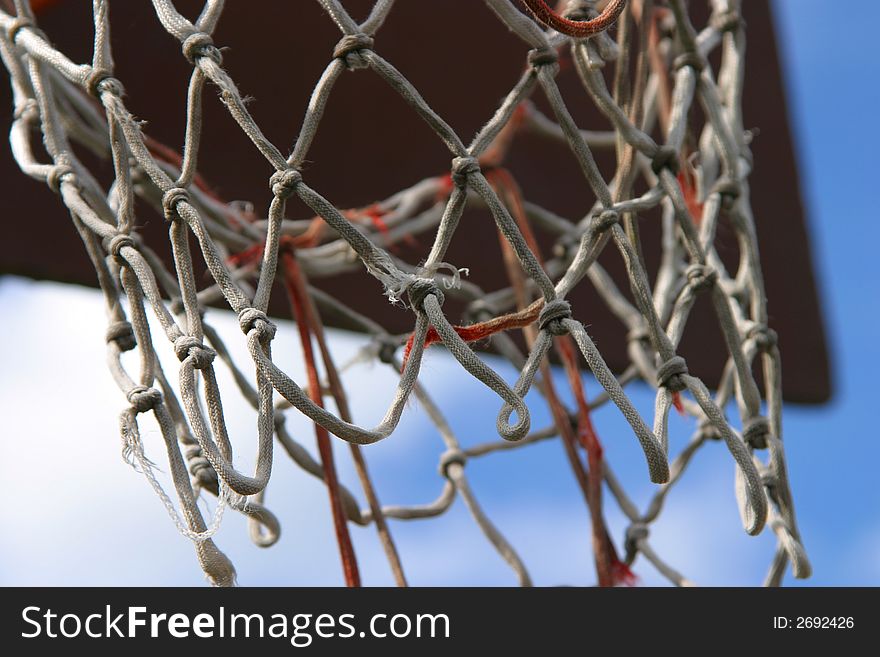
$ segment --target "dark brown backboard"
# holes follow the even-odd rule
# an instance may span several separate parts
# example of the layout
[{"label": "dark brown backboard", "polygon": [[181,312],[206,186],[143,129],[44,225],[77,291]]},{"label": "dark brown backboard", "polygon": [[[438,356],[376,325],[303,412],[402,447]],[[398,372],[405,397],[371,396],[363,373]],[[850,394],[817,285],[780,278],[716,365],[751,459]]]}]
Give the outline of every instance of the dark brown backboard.
[{"label": "dark brown backboard", "polygon": [[[755,166],[751,187],[772,326],[779,333],[783,359],[783,391],[787,401],[824,403],[832,392],[821,305],[818,300],[769,2],[756,2],[745,5],[749,41],[744,108],[746,127],[760,131],[752,144]],[[376,50],[397,66],[465,141],[489,118],[500,100],[513,85],[525,63],[526,47],[504,28],[483,3],[475,0],[399,0],[376,40]],[[367,71],[346,74],[334,90],[306,168],[308,182],[340,208],[365,206],[423,178],[448,171],[451,156],[439,140],[381,79]],[[243,93],[254,98],[250,109],[268,137],[283,150],[292,146],[312,88],[329,60],[340,33],[315,1],[275,2],[228,2],[214,41],[226,48],[223,62]],[[185,95],[190,68],[174,40],[163,31],[148,2],[112,3],[112,32],[116,70],[127,91],[127,107],[146,124],[148,135],[176,148],[183,139]],[[5,212],[16,217],[16,232],[6,232],[0,255],[0,271],[95,286],[95,274],[61,203],[45,186],[21,175],[7,148],[1,150],[0,171]],[[270,168],[236,127],[221,103],[208,95],[199,170],[224,199],[253,200],[259,213],[268,205]],[[568,149],[523,135],[516,140],[508,161],[527,198],[569,218],[582,217],[593,201]],[[446,260],[470,269],[473,280],[489,291],[506,285],[495,227],[486,213],[470,210]],[[92,32],[90,2],[69,0],[53,3],[40,14],[39,25],[59,48],[77,62],[90,61]],[[319,281],[323,288],[396,333],[411,330],[412,314],[388,305],[374,279],[360,272]],[[694,372],[706,380],[718,380],[726,352],[709,305],[698,303],[680,349]],[[582,285],[571,295],[576,318],[584,322],[613,369],[626,365],[626,329],[610,315],[589,285]],[[561,71],[560,84],[580,125],[593,130],[610,127],[579,88],[574,71]],[[139,219],[143,236],[161,252],[169,252],[163,219],[145,208]],[[649,214],[641,223],[649,273],[658,267],[659,223]],[[718,242],[724,259],[736,258],[734,234],[722,222]],[[399,254],[411,262],[424,258],[429,248],[426,238],[416,247],[407,247]],[[5,84],[0,94],[2,125],[10,125],[12,102]],[[618,281],[623,280],[619,258],[609,251],[601,260]],[[371,4],[368,0],[347,0],[344,4],[361,18]],[[181,10],[193,17],[200,2],[176,2]],[[292,218],[308,218],[302,207],[287,211]],[[446,309],[454,321],[458,307],[448,302]]]}]

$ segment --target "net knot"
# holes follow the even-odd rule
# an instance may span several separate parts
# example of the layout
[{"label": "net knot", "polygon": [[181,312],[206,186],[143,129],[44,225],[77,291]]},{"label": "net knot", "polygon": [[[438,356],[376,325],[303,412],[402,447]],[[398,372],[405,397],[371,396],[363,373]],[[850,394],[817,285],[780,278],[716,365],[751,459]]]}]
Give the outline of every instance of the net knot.
[{"label": "net knot", "polygon": [[199,486],[216,494],[219,490],[219,480],[216,471],[204,455],[200,445],[194,444],[186,446],[185,455],[186,459],[189,464],[189,471]]},{"label": "net knot", "polygon": [[119,349],[123,352],[133,350],[136,346],[136,340],[131,323],[127,321],[117,321],[109,325],[105,334],[106,342],[115,342]]},{"label": "net knot", "polygon": [[493,310],[485,300],[486,299],[479,298],[469,303],[465,311],[465,316],[467,320],[476,323],[492,317],[494,316]]},{"label": "net knot", "polygon": [[192,336],[184,335],[177,338],[174,342],[174,351],[181,363],[188,358],[192,358],[192,364],[195,369],[203,369],[209,366],[213,361],[216,355],[215,351],[203,345],[201,341]]},{"label": "net knot", "polygon": [[107,252],[111,255],[118,258],[122,257],[121,254],[121,250],[126,247],[136,248],[136,241],[129,235],[124,233],[120,233],[107,240],[106,240],[104,245]]},{"label": "net knot", "polygon": [[61,185],[65,180],[74,176],[74,171],[71,166],[61,162],[50,169],[46,181],[48,186],[56,193],[60,193]]},{"label": "net knot", "polygon": [[722,438],[721,433],[708,417],[702,416],[698,422],[697,433],[705,439],[718,441]]},{"label": "net knot", "polygon": [[696,263],[689,266],[686,271],[689,286],[695,293],[704,291],[712,288],[716,284],[718,276],[717,271],[710,266]]},{"label": "net knot", "polygon": [[540,68],[540,67],[557,65],[559,57],[557,51],[553,48],[547,47],[529,50],[527,58],[528,64],[533,68]]},{"label": "net knot", "polygon": [[762,416],[755,416],[745,421],[742,431],[743,441],[756,449],[766,449],[768,444],[767,439],[770,432],[770,428],[768,420]]},{"label": "net knot", "polygon": [[93,68],[87,77],[85,83],[87,91],[93,96],[100,99],[101,95],[106,92],[116,96],[122,96],[124,93],[124,88],[121,82],[113,76],[111,70],[100,68]]},{"label": "net knot", "polygon": [[562,299],[555,299],[546,303],[539,314],[538,323],[540,331],[547,330],[553,335],[559,336],[568,334],[568,329],[565,324],[565,320],[570,319],[572,315],[570,303],[566,300]]},{"label": "net knot", "polygon": [[434,295],[438,304],[442,306],[445,299],[443,292],[438,287],[433,279],[420,277],[414,279],[407,288],[407,292],[410,304],[413,309],[424,312],[424,300],[429,295]]},{"label": "net knot", "polygon": [[39,110],[37,101],[32,98],[28,98],[20,105],[15,108],[13,114],[13,119],[16,121],[22,120],[26,122],[33,122],[37,120],[39,116]]},{"label": "net knot", "polygon": [[257,330],[260,341],[267,341],[274,338],[276,331],[276,327],[269,319],[266,313],[255,308],[245,308],[239,314],[239,321],[242,331],[247,335],[253,329]]},{"label": "net knot", "polygon": [[633,559],[639,550],[639,543],[647,539],[649,535],[649,528],[647,523],[635,521],[627,527],[625,534],[624,547],[627,556],[627,560]]},{"label": "net knot", "polygon": [[302,175],[300,171],[294,168],[288,168],[273,173],[269,181],[269,185],[272,192],[278,199],[285,199],[290,197],[295,191],[297,187],[302,181]]},{"label": "net knot", "polygon": [[676,57],[673,63],[673,69],[677,71],[684,67],[691,67],[696,73],[700,73],[705,67],[706,63],[705,58],[697,52],[693,51],[687,51]]},{"label": "net knot", "polygon": [[440,474],[445,478],[449,479],[448,469],[453,464],[457,464],[463,467],[466,463],[466,456],[459,448],[452,448],[447,450],[440,456],[439,470]]},{"label": "net knot", "polygon": [[648,342],[651,336],[647,326],[643,322],[629,330],[627,334],[627,342]]},{"label": "net knot", "polygon": [[162,395],[160,391],[154,388],[143,386],[137,386],[128,391],[126,396],[129,402],[137,413],[146,413],[162,402]]},{"label": "net knot", "polygon": [[620,215],[615,209],[605,209],[594,216],[594,218],[591,226],[594,232],[598,234],[605,232],[613,226],[619,223],[620,219]]},{"label": "net knot", "polygon": [[657,370],[657,384],[673,393],[680,392],[687,387],[682,377],[688,374],[688,368],[685,359],[677,355],[672,357],[660,365]]},{"label": "net knot", "polygon": [[558,258],[570,261],[575,257],[580,246],[581,239],[571,234],[567,233],[559,237],[553,247],[553,253]]},{"label": "net knot", "polygon": [[383,336],[378,339],[378,345],[377,356],[380,361],[387,364],[394,364],[394,358],[398,347],[398,343],[388,336]]},{"label": "net knot", "polygon": [[778,344],[778,333],[764,324],[756,324],[748,332],[747,337],[753,340],[757,348],[763,351],[769,351]]},{"label": "net knot", "polygon": [[679,158],[677,150],[670,146],[660,146],[653,157],[651,163],[651,167],[655,174],[659,174],[664,169],[669,169],[673,174],[677,174],[679,169]]},{"label": "net knot", "polygon": [[457,157],[452,160],[452,164],[451,177],[456,186],[463,188],[467,187],[468,179],[470,175],[481,172],[481,169],[478,161],[475,157],[466,156],[464,157]]},{"label": "net knot", "polygon": [[18,34],[22,29],[27,28],[35,29],[33,22],[25,16],[16,16],[9,24],[7,28],[7,37],[11,43],[15,44],[15,40]]},{"label": "net knot", "polygon": [[709,21],[710,26],[714,29],[722,33],[737,31],[740,27],[744,27],[745,23],[738,11],[730,9],[730,10],[717,11],[712,14]]},{"label": "net knot", "polygon": [[180,202],[192,203],[188,192],[185,188],[179,187],[172,187],[163,194],[162,203],[164,214],[167,221],[172,221],[180,216],[177,207]]},{"label": "net knot", "polygon": [[710,195],[716,193],[720,194],[722,198],[722,202],[725,207],[729,207],[741,195],[742,191],[741,184],[737,181],[725,176],[721,178],[714,184],[709,193]]},{"label": "net knot", "polygon": [[367,61],[362,55],[360,51],[367,50],[372,50],[374,46],[374,39],[368,35],[363,33],[357,33],[343,36],[334,48],[333,57],[342,60],[348,69],[365,68],[369,65]]},{"label": "net knot", "polygon": [[209,58],[218,65],[222,65],[222,56],[219,50],[214,44],[212,37],[208,34],[203,32],[194,32],[185,39],[182,43],[182,52],[191,65],[196,65],[198,59],[205,57]]},{"label": "net knot", "polygon": [[570,2],[568,7],[562,16],[568,20],[578,22],[586,22],[595,18],[598,16],[598,12],[595,8],[595,0],[582,0]]},{"label": "net knot", "polygon": [[648,525],[642,522],[633,522],[626,530],[626,542],[635,544],[639,541],[647,539],[650,533]]}]

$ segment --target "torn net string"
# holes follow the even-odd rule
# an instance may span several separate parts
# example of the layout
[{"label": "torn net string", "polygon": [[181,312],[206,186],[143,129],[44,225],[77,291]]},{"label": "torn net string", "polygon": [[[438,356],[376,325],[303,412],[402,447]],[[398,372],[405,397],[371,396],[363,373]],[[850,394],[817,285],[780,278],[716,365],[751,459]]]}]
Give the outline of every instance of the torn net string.
[{"label": "torn net string", "polygon": [[[327,483],[347,584],[360,583],[347,523],[376,525],[398,585],[406,581],[386,520],[439,516],[461,495],[475,521],[523,586],[531,583],[526,566],[480,506],[465,477],[467,460],[560,436],[590,511],[598,583],[608,585],[629,581],[629,566],[641,555],[676,585],[691,582],[653,550],[648,535],[671,489],[706,442],[723,441],[735,464],[737,498],[745,531],[758,535],[768,524],[778,542],[765,584],[778,585],[789,563],[795,577],[809,577],[810,567],[796,525],[782,445],[780,355],[767,313],[748,187],[751,157],[740,111],[746,34],[738,0],[713,0],[710,24],[696,30],[682,0],[596,3],[574,0],[553,9],[547,3],[523,0],[528,12],[510,0],[484,0],[504,28],[524,41],[525,71],[499,107],[487,109],[488,121],[468,146],[381,53],[382,26],[395,2],[378,0],[364,23],[356,23],[338,0],[318,0],[342,34],[315,88],[291,154],[287,157],[265,137],[226,71],[211,37],[225,3],[209,0],[194,24],[178,13],[170,0],[152,0],[159,25],[179,41],[192,70],[186,106],[186,136],[179,152],[146,136],[125,105],[123,82],[113,77],[108,1],[94,0],[94,49],[91,63],[75,63],[51,46],[25,0],[15,0],[16,16],[0,12],[0,51],[12,85],[16,113],[9,138],[20,169],[58,192],[92,260],[107,303],[110,371],[129,402],[120,419],[125,455],[144,472],[185,536],[192,540],[206,577],[216,586],[235,583],[235,569],[213,540],[219,518],[207,524],[196,502],[201,490],[220,496],[220,503],[248,516],[253,540],[264,547],[278,540],[280,524],[263,503],[276,441],[296,465]],[[375,205],[343,211],[307,183],[301,171],[337,78],[347,71],[376,75],[391,86],[434,131],[453,157],[448,173],[421,181]],[[441,494],[424,506],[381,506],[359,448],[391,436],[412,396],[436,426],[446,448],[440,460]],[[214,85],[233,119],[271,166],[269,216],[259,219],[215,195],[197,173],[205,86]],[[583,218],[561,218],[523,198],[514,178],[503,166],[505,153],[520,130],[568,144],[596,201]],[[464,371],[498,395],[498,441],[463,449],[440,408],[417,379],[425,351],[433,342],[442,342]],[[384,419],[372,429],[355,424],[323,333],[321,312],[339,314],[373,336],[361,357],[382,360],[400,374]],[[443,260],[467,204],[487,207],[497,225],[511,287],[484,291]],[[660,486],[645,510],[637,509],[605,459],[590,419],[591,410],[610,402],[622,412],[644,453],[648,478]],[[411,336],[394,336],[324,292],[313,280],[361,268],[381,282],[389,301],[406,304],[415,316]],[[699,294],[710,298],[725,340],[728,362],[714,396],[675,351]],[[593,285],[628,332],[630,365],[616,378],[565,298],[577,285]],[[214,368],[221,362],[231,370],[240,393],[256,410],[257,465],[249,474],[236,469]],[[272,361],[275,327],[266,314],[274,282],[284,280],[306,356],[309,380],[301,386]],[[614,128],[606,133],[577,126],[555,81],[561,55],[570,57],[584,88]],[[203,320],[204,305],[220,301],[237,313],[252,362],[247,368],[233,362],[220,336]],[[138,427],[138,415],[152,412],[159,424],[178,501],[176,507],[152,475]],[[136,229],[135,196],[143,197],[167,217],[173,271],[141,240]],[[662,263],[653,287],[642,263],[637,217],[658,206],[662,215]],[[349,443],[369,509],[361,509],[354,494],[337,481],[329,433]],[[670,459],[667,421],[673,406],[699,421],[689,445]],[[493,347],[516,365],[521,376],[511,385],[475,354],[470,343],[491,336]],[[291,408],[315,422],[321,462],[299,444],[284,425]],[[630,519],[619,556],[602,518],[603,488]],[[728,271],[715,250],[716,226],[725,219],[735,231],[741,255],[736,271]],[[78,158],[73,144],[111,158],[116,175],[106,190]],[[657,389],[653,422],[645,422],[623,389],[637,379]],[[419,264],[405,263],[392,253],[395,244],[425,233],[434,235],[429,255]],[[560,401],[545,358],[552,348],[559,354],[574,393],[574,409]],[[555,425],[534,430],[523,398],[534,385],[548,403]],[[625,263],[630,299],[595,260],[605,248],[616,251]],[[153,348],[156,339],[170,341],[181,363],[175,379],[166,375]],[[446,294],[467,300],[469,323],[452,324],[441,309]],[[689,114],[697,103],[705,117],[694,153],[684,150]],[[617,168],[607,180],[591,154],[605,147],[617,152]],[[317,217],[307,221],[285,219],[286,202],[296,195]],[[580,375],[585,362],[604,392],[588,401]],[[536,229],[556,237],[553,254],[539,254],[534,237]],[[204,263],[213,281],[198,286],[193,257]],[[548,102],[553,116],[541,114],[529,99],[540,92]],[[140,356],[137,372],[128,371],[121,354],[133,350]],[[529,351],[523,354],[507,333],[524,330]],[[757,358],[766,391],[763,400],[751,370]],[[325,410],[322,397],[329,390],[340,413]],[[148,312],[157,319],[164,336],[150,334]],[[605,30],[620,11],[616,41]],[[715,71],[706,58],[720,49],[720,65]],[[635,181],[642,180],[648,191],[634,196]],[[724,412],[731,401],[738,410],[733,420]],[[611,90],[602,70],[613,66]],[[40,135],[45,154],[34,149]]]}]

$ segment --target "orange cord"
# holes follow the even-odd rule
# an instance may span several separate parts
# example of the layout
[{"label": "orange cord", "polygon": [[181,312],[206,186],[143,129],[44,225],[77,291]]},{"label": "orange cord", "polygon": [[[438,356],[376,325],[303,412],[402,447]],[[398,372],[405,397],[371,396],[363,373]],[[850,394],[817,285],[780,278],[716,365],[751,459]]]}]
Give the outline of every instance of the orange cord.
[{"label": "orange cord", "polygon": [[521,0],[531,13],[543,24],[567,36],[578,38],[586,38],[604,31],[614,24],[626,6],[626,0],[611,0],[599,16],[591,20],[585,21],[576,21],[568,19],[555,12],[544,0]]},{"label": "orange cord", "polygon": [[[328,431],[318,423],[314,423],[315,432],[326,483],[330,499],[335,531],[340,552],[346,584],[350,587],[359,587],[361,584],[358,565],[341,499],[341,494]],[[311,330],[306,318],[305,301],[307,293],[300,268],[292,248],[288,244],[281,254],[281,259],[284,282],[299,332],[307,372],[309,396],[316,405],[323,407],[323,400],[313,347]]]}]

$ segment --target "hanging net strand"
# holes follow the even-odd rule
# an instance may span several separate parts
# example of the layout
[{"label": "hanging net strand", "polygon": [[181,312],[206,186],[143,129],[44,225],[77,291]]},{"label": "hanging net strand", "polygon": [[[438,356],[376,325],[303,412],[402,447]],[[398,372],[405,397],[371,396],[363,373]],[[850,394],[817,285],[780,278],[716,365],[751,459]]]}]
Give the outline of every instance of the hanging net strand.
[{"label": "hanging net strand", "polygon": [[[378,51],[393,0],[378,0],[360,25],[338,0],[317,0],[341,34],[306,108],[293,149],[286,157],[263,132],[227,70],[213,36],[225,2],[208,0],[195,22],[181,15],[170,0],[152,0],[157,26],[176,39],[190,71],[183,144],[169,147],[147,134],[126,104],[124,81],[115,77],[108,1],[93,1],[94,45],[91,62],[77,63],[50,44],[27,0],[15,0],[15,14],[0,11],[0,55],[9,74],[14,103],[10,145],[20,169],[58,194],[90,257],[107,306],[109,368],[126,404],[120,418],[123,456],[148,482],[180,531],[195,547],[199,562],[212,585],[234,585],[237,571],[214,542],[226,507],[247,516],[252,540],[266,548],[278,541],[282,525],[265,504],[277,443],[294,465],[326,484],[346,584],[362,582],[348,523],[375,526],[397,585],[408,583],[388,522],[442,516],[460,496],[480,531],[525,587],[533,583],[526,565],[478,500],[466,474],[468,460],[559,438],[587,506],[597,580],[603,586],[634,583],[632,567],[640,556],[676,586],[694,583],[658,553],[649,538],[670,494],[702,448],[722,442],[733,460],[735,493],[745,532],[756,535],[769,525],[778,543],[764,584],[779,585],[789,564],[795,578],[809,577],[811,568],[798,531],[782,441],[781,356],[768,316],[749,190],[752,159],[742,116],[745,39],[739,0],[714,0],[712,20],[698,31],[683,2],[571,0],[555,9],[543,0],[500,0],[485,0],[503,30],[510,30],[526,43],[519,79],[468,145],[426,101],[417,88]],[[346,72],[375,76],[403,99],[446,147],[450,162],[382,201],[340,210],[302,171],[338,79]],[[391,436],[414,398],[442,440],[437,499],[416,505],[382,505],[361,448]],[[209,86],[267,165],[266,216],[224,199],[198,171],[205,92]],[[593,201],[580,217],[562,217],[532,202],[505,161],[523,132],[568,146]],[[463,447],[441,408],[418,378],[425,353],[441,344],[460,366],[461,374],[495,394],[497,440]],[[368,334],[356,361],[382,361],[398,379],[383,417],[374,428],[358,425],[342,383],[347,365],[335,364],[321,318],[333,315]],[[642,453],[649,481],[659,484],[644,511],[630,498],[605,455],[592,415],[608,405],[623,415]],[[467,276],[476,263],[447,263],[450,245],[467,237],[461,218],[469,206],[488,210],[498,234],[508,286],[486,291]],[[727,364],[713,394],[677,350],[698,297],[711,306],[723,336]],[[322,279],[355,271],[378,280],[376,304],[394,303],[412,314],[412,331],[397,337],[322,289]],[[297,324],[308,380],[299,384],[273,356],[272,344],[283,337],[267,313],[277,281],[282,281]],[[237,394],[254,409],[256,460],[252,472],[238,466],[221,398]],[[612,127],[604,132],[579,127],[557,82],[561,57],[568,57],[583,88]],[[580,318],[619,322],[626,331],[630,363],[622,374],[613,374]],[[249,356],[247,367],[236,361],[204,313],[212,303],[236,312]],[[151,412],[159,426],[176,503],[158,478],[138,418]],[[638,221],[654,209],[662,228],[660,268],[652,278],[646,268]],[[142,240],[139,198],[166,218],[166,253],[157,253]],[[332,436],[348,443],[367,509],[337,475]],[[673,408],[696,421],[696,430],[686,447],[671,455],[669,415]],[[292,435],[285,419],[296,413],[314,423],[318,460]],[[636,380],[655,389],[653,420],[648,423],[625,391]],[[722,221],[734,232],[741,255],[731,272],[715,248]],[[486,344],[514,364],[520,375],[509,383],[473,350]],[[533,388],[547,405],[554,423],[535,430],[525,398]],[[617,504],[630,523],[616,543],[605,521],[605,496]],[[114,176],[106,186],[77,153],[83,148],[110,161]],[[595,288],[606,308],[578,309],[567,299],[580,285]],[[574,405],[567,405],[548,361],[552,349],[560,358]],[[165,340],[179,360],[176,377],[167,376],[154,342]],[[607,249],[622,261],[626,276],[617,281],[596,261]],[[419,246],[419,237],[431,245],[418,264],[402,260],[398,245]],[[213,517],[207,523],[197,503],[201,491],[218,497]],[[447,295],[467,305],[466,318],[450,318],[443,307]],[[602,148],[616,153],[615,170],[603,172],[593,154]],[[296,198],[313,216],[289,220],[288,204]],[[222,391],[215,367],[228,368],[236,389]],[[550,236],[553,249],[542,254],[537,236]],[[549,116],[531,101],[543,94]],[[753,366],[763,376],[763,395],[755,380]],[[522,332],[526,351],[511,337]]]}]

